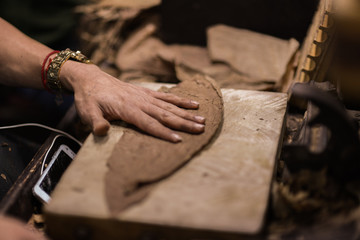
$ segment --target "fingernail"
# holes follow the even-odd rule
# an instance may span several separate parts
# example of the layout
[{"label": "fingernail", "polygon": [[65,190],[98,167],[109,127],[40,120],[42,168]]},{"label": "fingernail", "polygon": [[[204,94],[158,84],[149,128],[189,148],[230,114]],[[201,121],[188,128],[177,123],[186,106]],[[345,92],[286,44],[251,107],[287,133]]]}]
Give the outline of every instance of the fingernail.
[{"label": "fingernail", "polygon": [[191,102],[190,100],[191,104],[198,106],[200,104],[196,101],[191,100]]},{"label": "fingernail", "polygon": [[205,122],[205,118],[201,116],[196,116],[193,118],[197,121],[202,123]]},{"label": "fingernail", "polygon": [[201,124],[195,124],[195,128],[200,131],[203,131],[205,127],[205,125]]},{"label": "fingernail", "polygon": [[173,141],[176,142],[181,142],[182,140],[182,138],[177,134],[173,133],[172,136]]}]

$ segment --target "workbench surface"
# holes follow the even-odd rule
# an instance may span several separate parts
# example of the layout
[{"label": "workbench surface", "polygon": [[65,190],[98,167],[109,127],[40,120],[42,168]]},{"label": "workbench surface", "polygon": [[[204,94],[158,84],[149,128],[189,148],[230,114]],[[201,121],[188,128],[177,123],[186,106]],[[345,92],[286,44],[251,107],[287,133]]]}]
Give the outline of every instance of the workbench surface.
[{"label": "workbench surface", "polygon": [[[116,144],[122,136],[124,127],[113,124],[107,137],[96,137],[90,135],[54,192],[52,201],[46,208],[47,224],[50,236],[54,236],[54,239],[75,239],[82,234],[90,234],[95,239],[136,239],[146,234],[153,234],[172,239],[186,239],[196,236],[220,236],[230,240],[238,235],[250,235],[258,233],[262,227],[267,207],[272,180],[281,142],[287,103],[287,94],[227,89],[222,89],[224,104],[224,122],[219,134],[213,142],[173,175],[160,182],[147,198],[123,211],[117,217],[112,217],[108,209],[105,194],[104,180],[107,170],[107,162]],[[151,88],[159,88],[160,85],[146,84]]]}]

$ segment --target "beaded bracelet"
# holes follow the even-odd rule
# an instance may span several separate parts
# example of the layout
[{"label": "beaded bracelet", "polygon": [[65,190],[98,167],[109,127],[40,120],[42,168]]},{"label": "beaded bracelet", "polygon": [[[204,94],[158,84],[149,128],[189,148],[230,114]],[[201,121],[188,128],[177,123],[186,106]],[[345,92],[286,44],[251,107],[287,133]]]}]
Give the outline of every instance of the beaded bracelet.
[{"label": "beaded bracelet", "polygon": [[91,61],[79,51],[71,51],[69,48],[58,53],[55,57],[49,64],[48,68],[46,72],[46,85],[50,90],[56,94],[57,98],[57,102],[62,101],[62,98],[63,88],[59,78],[62,65],[68,60],[71,59],[80,62],[85,63],[90,65]]},{"label": "beaded bracelet", "polygon": [[[56,54],[54,53],[59,53],[60,51],[55,50],[51,52],[45,57],[45,58],[42,65],[41,74],[42,83],[45,89],[50,92],[50,90],[47,86],[46,84],[47,82],[46,73],[45,68],[46,64],[48,61],[51,55]],[[50,64],[52,60],[50,58]]]}]

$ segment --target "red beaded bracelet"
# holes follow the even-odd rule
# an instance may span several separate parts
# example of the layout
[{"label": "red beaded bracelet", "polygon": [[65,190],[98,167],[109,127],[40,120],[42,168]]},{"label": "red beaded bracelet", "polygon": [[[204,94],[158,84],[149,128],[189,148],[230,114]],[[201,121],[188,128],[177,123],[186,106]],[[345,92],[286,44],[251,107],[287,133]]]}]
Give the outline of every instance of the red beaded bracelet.
[{"label": "red beaded bracelet", "polygon": [[[55,51],[50,52],[45,58],[42,65],[41,73],[41,77],[44,88],[48,91],[50,92],[52,91],[48,88],[47,83],[47,79],[46,75],[47,69],[45,72],[45,67],[48,60],[50,56],[56,53],[58,53],[61,51],[53,50]],[[50,62],[51,64],[51,60],[50,58]]]}]

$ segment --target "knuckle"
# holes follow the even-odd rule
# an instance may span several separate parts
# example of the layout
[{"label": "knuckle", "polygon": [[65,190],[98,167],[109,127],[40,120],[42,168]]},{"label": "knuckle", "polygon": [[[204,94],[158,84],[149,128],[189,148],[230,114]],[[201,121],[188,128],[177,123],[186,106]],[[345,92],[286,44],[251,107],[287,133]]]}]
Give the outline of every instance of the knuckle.
[{"label": "knuckle", "polygon": [[154,121],[146,121],[145,123],[144,121],[143,127],[144,125],[144,129],[150,131],[156,128],[158,124]]},{"label": "knuckle", "polygon": [[165,106],[164,104],[164,109],[168,111],[174,110],[173,109],[173,107],[171,105],[167,104]]},{"label": "knuckle", "polygon": [[162,122],[169,122],[171,120],[172,116],[173,115],[169,112],[165,111],[162,113],[161,112],[160,118]]},{"label": "knuckle", "polygon": [[192,131],[192,126],[185,121],[182,121],[179,125],[179,129],[183,130],[184,131]]},{"label": "knuckle", "polygon": [[183,117],[187,119],[189,119],[189,120],[194,118],[194,115],[186,111],[184,111],[184,113]]},{"label": "knuckle", "polygon": [[193,114],[183,109],[180,109],[178,113],[179,116],[184,119],[188,120],[192,120],[193,118]]}]

